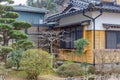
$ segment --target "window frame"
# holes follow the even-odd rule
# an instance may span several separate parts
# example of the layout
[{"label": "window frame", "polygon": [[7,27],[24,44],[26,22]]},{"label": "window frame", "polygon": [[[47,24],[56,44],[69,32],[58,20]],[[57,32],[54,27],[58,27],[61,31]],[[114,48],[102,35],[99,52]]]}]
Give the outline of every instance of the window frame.
[{"label": "window frame", "polygon": [[[108,30],[107,32],[106,30],[106,49],[119,49],[120,49],[120,47],[118,48],[117,45],[119,44],[120,45],[120,41],[118,44],[118,34],[120,37],[119,33],[120,35],[120,31]],[[111,33],[115,34],[116,40],[115,38],[116,42],[115,40],[115,45],[114,46],[116,47],[112,48],[109,48],[108,43],[107,45],[108,42],[107,41],[110,39],[107,39],[108,37],[108,33]],[[113,37],[112,36],[112,38],[113,38]]]},{"label": "window frame", "polygon": [[[63,49],[74,49],[75,48],[74,41],[78,39],[83,38],[83,26],[81,25],[75,25],[77,26],[73,26],[64,28],[63,29],[69,33],[69,37],[72,38],[74,37],[75,38],[71,40],[73,41],[68,42],[62,41],[60,41],[60,48]],[[69,47],[65,45],[68,44],[69,44]],[[64,44],[64,48],[63,46]],[[69,30],[69,31],[68,32],[68,30]]]}]

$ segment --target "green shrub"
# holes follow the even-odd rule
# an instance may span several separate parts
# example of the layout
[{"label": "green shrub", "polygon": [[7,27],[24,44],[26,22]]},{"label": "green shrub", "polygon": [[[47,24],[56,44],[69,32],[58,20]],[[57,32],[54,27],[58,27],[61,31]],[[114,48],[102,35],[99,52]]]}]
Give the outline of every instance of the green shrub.
[{"label": "green shrub", "polygon": [[65,77],[79,76],[80,76],[84,75],[85,71],[83,70],[82,69],[80,65],[75,63],[67,63],[62,65],[56,70],[58,71],[56,71],[58,75]]},{"label": "green shrub", "polygon": [[64,62],[65,64],[74,63],[72,60],[68,60]]},{"label": "green shrub", "polygon": [[85,54],[84,53],[84,51],[85,47],[89,45],[89,41],[86,39],[82,38],[75,41],[75,46],[76,50],[74,51],[72,51],[79,55]]},{"label": "green shrub", "polygon": [[2,60],[6,65],[7,59],[7,55],[14,50],[12,49],[14,48],[12,48],[8,46],[0,46],[0,55],[2,59]]},{"label": "green shrub", "polygon": [[9,69],[7,68],[12,68],[14,64],[12,61],[8,60],[5,65],[5,68]]},{"label": "green shrub", "polygon": [[96,69],[95,68],[94,66],[89,66],[88,69],[88,73],[94,74]]},{"label": "green shrub", "polygon": [[49,54],[46,52],[42,50],[35,49],[32,49],[25,51],[23,54],[21,62],[21,67],[23,67],[25,72],[26,72],[28,76],[27,79],[30,80],[37,80],[38,75],[44,72],[46,72],[50,70],[51,69],[50,64],[51,58],[50,54]]},{"label": "green shrub", "polygon": [[7,71],[4,66],[6,64],[4,62],[0,62],[0,75],[1,75],[5,76],[7,72]]},{"label": "green shrub", "polygon": [[8,65],[7,64],[8,68],[11,64],[12,67],[16,67],[17,69],[18,70],[20,66],[20,62],[22,57],[23,50],[21,49],[17,49],[13,51],[8,55],[8,57],[7,61],[8,61],[7,63]]}]

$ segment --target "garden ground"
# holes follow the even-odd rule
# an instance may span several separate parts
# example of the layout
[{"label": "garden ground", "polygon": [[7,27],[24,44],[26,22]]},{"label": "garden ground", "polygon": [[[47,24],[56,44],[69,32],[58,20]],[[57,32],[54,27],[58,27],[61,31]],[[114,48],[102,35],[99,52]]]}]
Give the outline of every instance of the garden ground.
[{"label": "garden ground", "polygon": [[[27,74],[23,71],[17,71],[11,70],[13,71],[9,71],[5,77],[5,80],[26,80],[26,78]],[[38,77],[38,80],[65,80],[65,78],[62,78],[57,75],[54,73],[49,73],[51,74],[44,75],[44,74]],[[114,76],[110,76],[109,75],[109,79],[108,76],[106,77],[101,78],[104,80],[119,80],[120,78],[120,77],[118,78],[117,78]],[[100,80],[100,76],[99,78],[96,80]],[[120,75],[119,74],[119,76],[120,76]]]},{"label": "garden ground", "polygon": [[[9,71],[5,77],[5,80],[27,80],[25,79],[27,75],[24,71],[10,71],[10,73]],[[57,76],[57,75],[53,73],[54,74],[42,75],[38,77],[39,79],[40,80],[64,80],[64,78],[61,78]]]}]

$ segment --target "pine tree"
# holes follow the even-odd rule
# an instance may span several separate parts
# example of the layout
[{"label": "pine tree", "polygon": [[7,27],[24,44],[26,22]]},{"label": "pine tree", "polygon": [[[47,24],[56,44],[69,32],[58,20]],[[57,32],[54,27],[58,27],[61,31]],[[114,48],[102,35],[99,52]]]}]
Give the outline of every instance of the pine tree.
[{"label": "pine tree", "polygon": [[[26,29],[32,26],[30,25],[32,24],[27,23],[23,21],[19,22],[15,21],[17,20],[15,19],[19,17],[19,14],[15,12],[13,12],[13,7],[0,4],[0,46],[1,44],[0,51],[0,56],[2,56],[2,61],[3,59],[5,63],[6,62],[7,54],[11,51],[13,50],[10,48],[13,48],[8,46],[10,46],[9,44],[11,39],[14,39],[15,41],[24,40],[22,39],[27,39],[28,37],[28,35],[26,34],[21,30]],[[0,3],[4,1],[4,2],[13,3],[13,1],[11,0],[0,0]]]}]

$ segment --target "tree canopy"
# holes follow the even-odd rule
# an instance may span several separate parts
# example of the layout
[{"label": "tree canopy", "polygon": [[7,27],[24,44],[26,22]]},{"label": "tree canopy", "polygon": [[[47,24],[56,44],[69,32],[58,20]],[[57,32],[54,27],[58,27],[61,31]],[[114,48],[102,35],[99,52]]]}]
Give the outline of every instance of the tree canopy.
[{"label": "tree canopy", "polygon": [[[14,9],[10,6],[2,5],[0,5],[0,35],[2,35],[3,39],[2,45],[4,46],[8,46],[10,38],[11,39],[26,39],[27,37],[27,35],[22,31],[21,30],[31,27],[31,24],[30,24],[26,22],[20,21],[22,22],[16,22],[16,20],[15,19],[19,17],[19,14],[15,12],[10,11]],[[12,0],[8,0],[10,1]]]},{"label": "tree canopy", "polygon": [[27,0],[27,5],[35,7],[43,8],[47,8],[45,9],[50,10],[51,13],[56,11],[57,3],[56,5],[55,0]]},{"label": "tree canopy", "polygon": [[[27,29],[27,28],[31,27],[31,24],[23,21],[18,22],[17,20],[16,22],[16,18],[20,17],[19,16],[19,14],[15,12],[13,12],[13,8],[12,6],[8,6],[4,4],[0,4],[0,44],[1,45],[0,50],[0,55],[1,53],[0,57],[1,55],[3,59],[4,58],[3,60],[6,61],[7,55],[11,50],[12,52],[12,47],[10,46],[12,42],[10,41],[13,40],[15,41],[13,42],[18,42],[19,40],[23,40],[28,38],[28,35],[23,32],[23,29]],[[11,4],[12,3],[14,2],[11,0],[0,0],[0,3],[2,2],[6,2]]]}]

